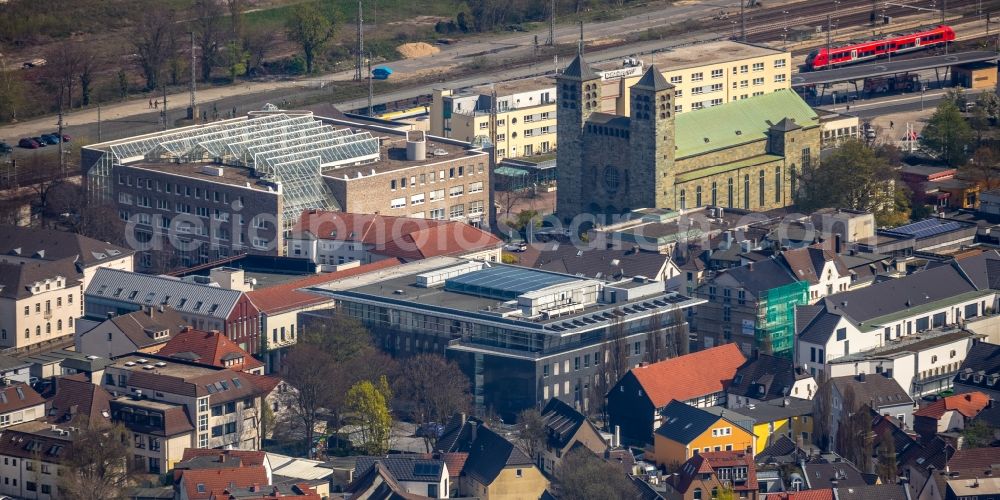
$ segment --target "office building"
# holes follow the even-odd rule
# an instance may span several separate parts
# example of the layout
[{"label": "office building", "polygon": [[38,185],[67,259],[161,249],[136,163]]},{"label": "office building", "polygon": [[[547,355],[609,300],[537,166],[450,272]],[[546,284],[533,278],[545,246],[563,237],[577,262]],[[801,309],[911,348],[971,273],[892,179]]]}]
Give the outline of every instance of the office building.
[{"label": "office building", "polygon": [[[556,397],[586,412],[596,397],[590,385],[610,359],[612,337],[627,342],[627,366],[634,366],[648,359],[652,331],[662,336],[658,345],[666,345],[666,335],[683,317],[682,311],[700,302],[664,289],[663,283],[639,278],[617,282],[608,282],[547,271],[443,257],[406,264],[330,283],[313,289],[334,296],[339,310],[363,322],[375,335],[377,345],[391,353],[403,355],[419,352],[438,352],[456,361],[471,380],[475,404],[479,409],[490,408],[509,419],[521,411]],[[661,327],[652,327],[654,316]]]},{"label": "office building", "polygon": [[145,271],[165,271],[239,254],[284,255],[286,239],[303,210],[319,209],[455,220],[481,224],[489,204],[488,154],[461,142],[338,117],[316,117],[307,112],[288,112],[269,109],[249,116],[85,146],[81,152],[84,177],[91,194],[117,204],[120,218],[129,222],[127,234],[139,251],[138,268]]}]

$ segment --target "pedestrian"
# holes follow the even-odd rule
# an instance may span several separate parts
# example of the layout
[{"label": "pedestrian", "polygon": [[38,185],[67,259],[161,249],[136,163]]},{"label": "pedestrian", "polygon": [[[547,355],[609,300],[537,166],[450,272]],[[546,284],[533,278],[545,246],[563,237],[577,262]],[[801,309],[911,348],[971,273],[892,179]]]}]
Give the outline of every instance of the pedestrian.
[{"label": "pedestrian", "polygon": [[148,106],[149,109],[152,109],[153,107],[152,99],[149,99]]},{"label": "pedestrian", "polygon": [[232,115],[233,117],[237,116],[237,110],[236,106],[234,106],[232,111]]},{"label": "pedestrian", "polygon": [[894,125],[894,122],[892,121],[890,121],[890,129],[893,129]]},{"label": "pedestrian", "polygon": [[158,103],[159,103],[158,99],[156,100],[154,100],[154,109],[158,109]]}]

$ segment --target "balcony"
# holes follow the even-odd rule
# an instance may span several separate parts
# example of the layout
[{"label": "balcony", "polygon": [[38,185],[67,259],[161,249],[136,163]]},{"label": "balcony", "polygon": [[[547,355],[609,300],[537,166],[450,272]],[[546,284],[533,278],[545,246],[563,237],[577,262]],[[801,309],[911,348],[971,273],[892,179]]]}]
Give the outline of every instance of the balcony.
[{"label": "balcony", "polygon": [[51,309],[45,309],[43,313],[43,315],[44,319],[48,320],[51,319],[53,314]]}]

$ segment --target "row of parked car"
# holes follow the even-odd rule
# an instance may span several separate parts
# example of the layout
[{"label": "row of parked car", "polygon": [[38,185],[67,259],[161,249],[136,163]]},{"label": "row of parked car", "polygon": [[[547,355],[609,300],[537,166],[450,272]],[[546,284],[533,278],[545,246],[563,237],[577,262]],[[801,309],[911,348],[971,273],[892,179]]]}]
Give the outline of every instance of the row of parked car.
[{"label": "row of parked car", "polygon": [[54,133],[50,134],[46,134],[36,137],[28,137],[20,139],[18,146],[22,148],[31,149],[35,149],[49,145],[57,145],[61,142],[70,142],[71,138],[67,135],[63,134]]}]

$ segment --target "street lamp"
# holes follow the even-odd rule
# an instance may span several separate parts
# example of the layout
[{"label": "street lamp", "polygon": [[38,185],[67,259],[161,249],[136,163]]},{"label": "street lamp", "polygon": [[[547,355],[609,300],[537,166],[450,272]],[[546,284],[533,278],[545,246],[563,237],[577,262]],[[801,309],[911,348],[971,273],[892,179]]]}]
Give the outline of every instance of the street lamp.
[{"label": "street lamp", "polygon": [[924,109],[924,98],[927,88],[926,84],[922,84],[921,87],[921,111],[925,110]]}]

